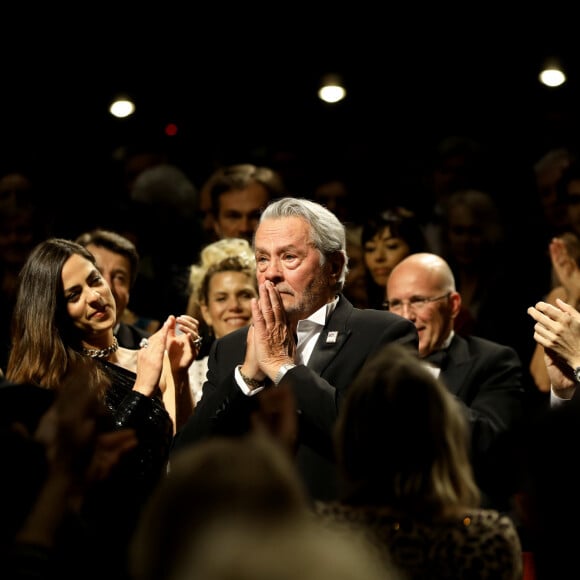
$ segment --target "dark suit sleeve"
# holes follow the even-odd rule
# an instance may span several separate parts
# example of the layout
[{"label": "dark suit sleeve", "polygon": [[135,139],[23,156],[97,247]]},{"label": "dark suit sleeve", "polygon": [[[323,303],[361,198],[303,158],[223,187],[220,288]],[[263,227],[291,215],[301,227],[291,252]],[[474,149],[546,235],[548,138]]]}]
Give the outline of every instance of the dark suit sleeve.
[{"label": "dark suit sleeve", "polygon": [[[347,389],[367,360],[382,346],[391,342],[400,342],[417,351],[418,339],[415,326],[407,320],[391,313],[370,310],[364,311],[354,309],[349,305],[339,310],[333,320],[337,326],[331,327],[331,331],[336,333],[337,340],[324,340],[328,333],[322,334],[307,365],[299,365],[288,372],[283,380],[290,385],[295,396],[298,416],[300,444],[327,458],[333,458],[332,433],[342,399]],[[259,395],[248,397],[242,393],[234,378],[234,367],[243,362],[247,331],[241,333],[237,331],[222,338],[213,345],[209,355],[207,380],[203,388],[203,395],[188,422],[175,438],[174,449],[205,437],[218,434],[237,435],[250,430],[250,415],[257,405]]]},{"label": "dark suit sleeve", "polygon": [[525,390],[523,386],[523,373],[520,358],[513,348],[471,337],[468,342],[470,355],[464,364],[470,371],[461,377],[460,386],[454,391],[462,403],[469,419],[471,434],[472,463],[477,481],[486,497],[485,501],[489,507],[505,508],[509,494],[509,478],[506,474],[510,471],[509,456],[505,453],[509,446],[509,438],[514,429],[523,418],[525,406]]},{"label": "dark suit sleeve", "polygon": [[173,450],[214,435],[233,435],[240,434],[247,430],[249,425],[249,416],[255,405],[255,398],[244,395],[237,384],[234,377],[234,370],[237,364],[242,364],[245,350],[246,332],[230,335],[214,342],[209,353],[207,381],[203,384],[203,393],[190,418],[174,438]]},{"label": "dark suit sleeve", "polygon": [[[321,369],[312,368],[313,363],[297,366],[285,375],[283,382],[290,384],[296,399],[300,431],[300,440],[326,457],[333,458],[333,430],[343,398],[349,386],[367,361],[383,346],[392,342],[398,342],[407,346],[416,352],[418,347],[418,336],[414,325],[404,318],[388,313],[368,310],[361,315],[361,311],[355,310],[349,322],[348,338],[340,349],[330,357],[327,365]],[[311,357],[319,356],[326,346],[320,343],[316,348],[319,353]]]},{"label": "dark suit sleeve", "polygon": [[490,447],[494,444],[500,434],[511,428],[522,419],[524,404],[524,393],[521,362],[517,354],[513,349],[499,345],[491,345],[474,365],[474,372],[470,380],[471,386],[467,392],[465,398],[472,434],[472,446],[476,454],[485,454]]}]

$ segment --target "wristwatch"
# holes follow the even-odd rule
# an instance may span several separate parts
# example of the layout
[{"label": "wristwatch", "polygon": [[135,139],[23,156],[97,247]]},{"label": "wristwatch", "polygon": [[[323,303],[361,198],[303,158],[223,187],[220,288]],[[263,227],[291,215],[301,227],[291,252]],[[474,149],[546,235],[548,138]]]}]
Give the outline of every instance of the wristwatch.
[{"label": "wristwatch", "polygon": [[574,368],[574,374],[576,382],[580,384],[580,366]]},{"label": "wristwatch", "polygon": [[278,385],[281,381],[287,372],[293,368],[297,365],[292,363],[293,364],[283,364],[280,368],[276,376],[273,381],[275,385]]}]

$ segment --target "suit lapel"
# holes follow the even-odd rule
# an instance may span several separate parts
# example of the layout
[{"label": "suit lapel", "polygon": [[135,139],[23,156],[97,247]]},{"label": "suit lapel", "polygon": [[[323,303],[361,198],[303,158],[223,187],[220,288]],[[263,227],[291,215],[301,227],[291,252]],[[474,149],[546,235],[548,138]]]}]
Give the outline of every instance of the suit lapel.
[{"label": "suit lapel", "polygon": [[350,334],[350,332],[340,332],[334,331],[324,328],[315,346],[307,366],[319,374],[322,374],[324,370],[335,357],[340,350]]},{"label": "suit lapel", "polygon": [[465,383],[465,379],[471,368],[470,363],[470,358],[466,343],[463,338],[456,334],[453,339],[448,349],[448,360],[445,370],[442,370],[441,377],[443,381],[451,393],[457,395]]},{"label": "suit lapel", "polygon": [[341,296],[341,297],[334,311],[327,321],[323,329],[315,346],[307,366],[316,372],[321,375],[328,365],[336,356],[352,332],[346,329],[345,321],[352,310],[352,306]]}]

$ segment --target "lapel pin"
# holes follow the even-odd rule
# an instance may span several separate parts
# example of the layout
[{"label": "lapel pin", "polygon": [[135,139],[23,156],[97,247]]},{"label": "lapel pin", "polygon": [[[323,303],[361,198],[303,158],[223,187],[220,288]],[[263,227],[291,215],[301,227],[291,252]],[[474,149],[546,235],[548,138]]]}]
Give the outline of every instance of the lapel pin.
[{"label": "lapel pin", "polygon": [[337,331],[329,331],[326,340],[327,343],[336,343],[337,339],[338,333]]}]

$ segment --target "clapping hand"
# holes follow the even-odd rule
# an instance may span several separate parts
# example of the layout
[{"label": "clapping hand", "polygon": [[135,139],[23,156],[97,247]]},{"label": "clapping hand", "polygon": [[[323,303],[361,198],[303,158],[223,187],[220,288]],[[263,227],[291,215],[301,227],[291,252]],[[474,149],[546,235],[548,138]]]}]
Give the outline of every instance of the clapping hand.
[{"label": "clapping hand", "polygon": [[565,291],[566,301],[576,307],[580,301],[580,268],[578,265],[578,258],[580,255],[580,242],[576,236],[570,233],[565,233],[560,237],[552,239],[549,245],[549,249],[552,266],[559,281]]},{"label": "clapping hand", "polygon": [[199,324],[198,320],[188,315],[183,315],[176,317],[172,316],[168,317],[170,321],[166,347],[171,364],[172,371],[176,373],[187,370],[198,355],[201,348],[202,339],[199,334]]},{"label": "clapping hand", "polygon": [[554,393],[563,398],[571,398],[575,389],[575,384],[573,369],[580,366],[580,313],[571,305],[557,298],[556,305],[551,305],[545,302],[539,302],[533,307],[528,308],[528,313],[536,322],[534,329],[534,340],[545,348],[544,359]]}]

